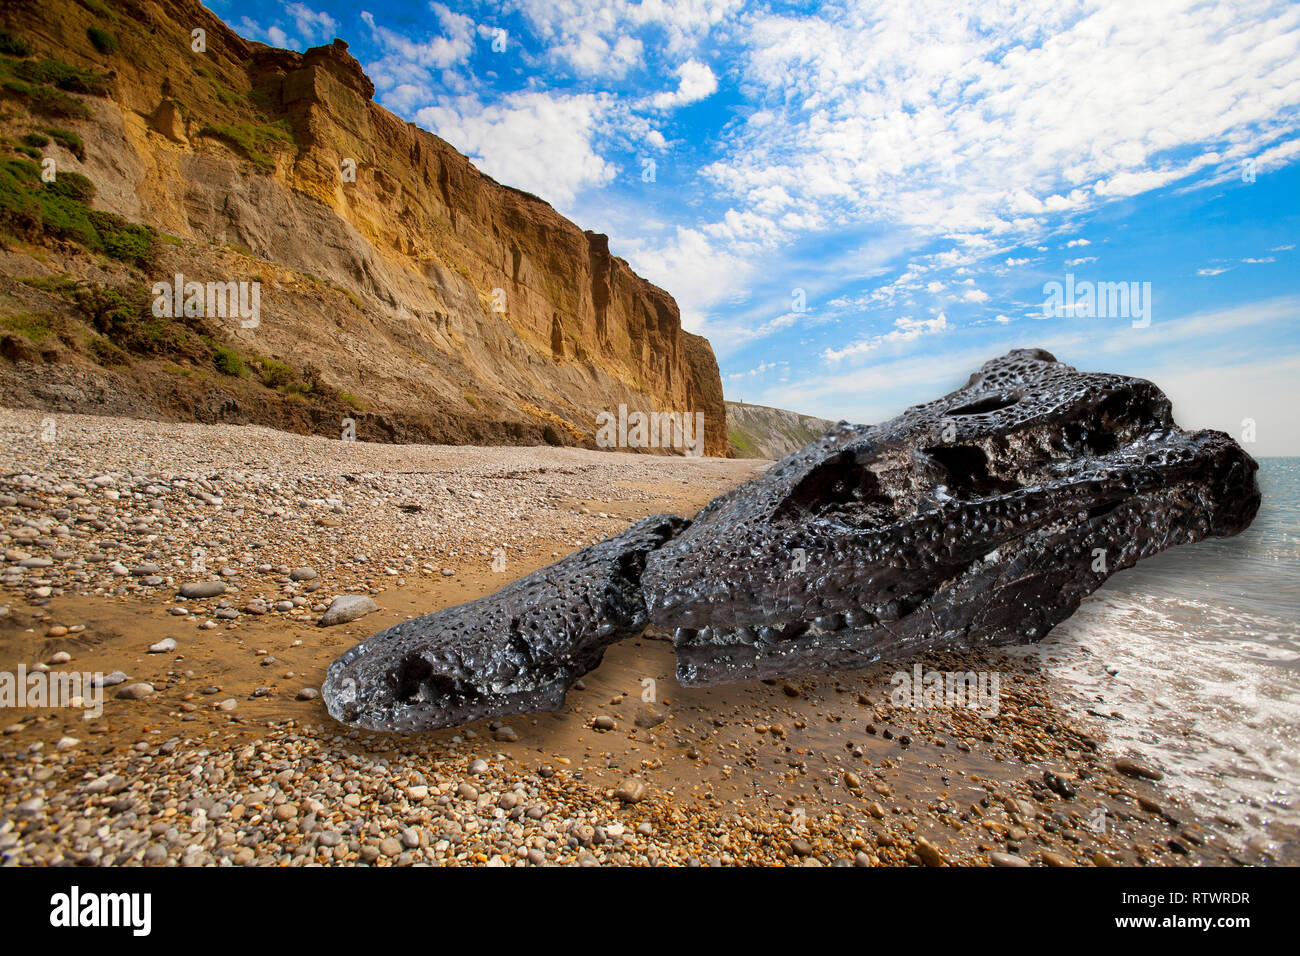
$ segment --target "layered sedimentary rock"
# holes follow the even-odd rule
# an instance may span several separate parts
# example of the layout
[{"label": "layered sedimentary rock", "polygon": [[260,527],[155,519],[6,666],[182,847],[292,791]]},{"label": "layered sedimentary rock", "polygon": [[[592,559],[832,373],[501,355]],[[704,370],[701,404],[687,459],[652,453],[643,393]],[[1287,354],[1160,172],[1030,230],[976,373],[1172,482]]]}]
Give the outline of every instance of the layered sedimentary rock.
[{"label": "layered sedimentary rock", "polygon": [[[341,41],[299,53],[243,40],[196,0],[119,0],[108,15],[71,0],[15,0],[0,9],[0,26],[40,55],[112,77],[108,97],[80,97],[90,115],[60,120],[85,143],[77,155],[55,144],[46,149],[62,170],[83,173],[94,183],[98,207],[171,234],[149,275],[123,275],[113,284],[147,286],[178,272],[195,281],[256,280],[263,284],[261,323],[248,329],[235,320],[217,323],[238,350],[314,368],[329,386],[354,396],[359,439],[594,444],[595,417],[610,408],[704,413],[706,455],[728,455],[720,379],[708,343],[683,331],[673,297],[636,275],[602,235],[584,231],[540,198],[493,181],[446,141],[397,117],[373,101],[375,87]],[[117,372],[89,364],[73,373],[68,362],[0,371],[0,384],[24,403],[80,411],[141,409],[142,413],[182,418],[188,410],[172,394],[187,381],[154,382],[140,366]],[[276,396],[245,396],[233,381],[218,383],[224,397],[197,396],[194,404],[222,409],[218,420],[255,419]],[[0,99],[19,112],[6,135],[49,126],[49,119],[25,115],[29,102],[0,90]],[[88,26],[112,30],[116,52],[100,53],[87,37]],[[301,416],[265,421],[279,427],[316,428]],[[337,435],[338,415],[322,414],[323,425]],[[205,31],[205,49],[194,50],[193,30]]]},{"label": "layered sedimentary rock", "polygon": [[331,664],[322,692],[330,713],[337,720],[375,730],[406,731],[432,729],[499,715],[559,709],[572,682],[598,665],[607,645],[642,632],[648,623],[639,583],[647,555],[673,536],[687,522],[671,514],[645,518],[623,532],[516,581],[486,597],[399,624],[365,639]]},{"label": "layered sedimentary rock", "polygon": [[[478,716],[559,705],[565,686],[595,661],[608,641],[635,633],[645,620],[674,631],[679,682],[696,685],[850,668],[934,650],[970,649],[1040,639],[1114,572],[1171,546],[1239,532],[1251,523],[1260,503],[1255,462],[1225,433],[1185,432],[1174,425],[1169,401],[1153,383],[1130,377],[1080,372],[1040,350],[1018,350],[985,364],[961,389],[874,427],[842,424],[758,477],[713,500],[684,531],[663,515],[583,551],[479,601],[395,627],[351,650],[331,668],[326,690],[332,714],[347,722],[399,730],[441,726]],[[343,677],[357,680],[353,697],[339,697]]]},{"label": "layered sedimentary rock", "polygon": [[1175,426],[1167,397],[1148,380],[1080,372],[1040,350],[1018,350],[986,364],[962,389],[875,426],[842,426],[707,506],[688,530],[651,556],[643,582],[652,622],[674,628],[680,682],[703,684],[854,667],[940,649],[964,649],[1040,639],[1114,572],[1171,546],[1239,532],[1254,518],[1260,499],[1253,460],[1226,434],[1209,431],[1186,433]]}]

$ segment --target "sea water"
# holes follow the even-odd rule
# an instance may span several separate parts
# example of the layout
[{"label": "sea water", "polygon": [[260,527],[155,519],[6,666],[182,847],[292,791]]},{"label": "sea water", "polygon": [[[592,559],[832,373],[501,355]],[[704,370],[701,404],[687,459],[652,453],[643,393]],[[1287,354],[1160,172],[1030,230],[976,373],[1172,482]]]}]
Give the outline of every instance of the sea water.
[{"label": "sea water", "polygon": [[1283,856],[1294,858],[1300,852],[1290,829],[1300,825],[1300,458],[1260,459],[1261,510],[1250,528],[1238,536],[1178,547],[1116,574],[1040,644],[1016,650],[1035,658],[1069,689],[1068,707],[1107,733],[1111,749],[1144,758],[1165,770],[1164,785],[1202,813],[1225,816],[1239,823],[1243,840],[1263,835],[1282,844]]}]

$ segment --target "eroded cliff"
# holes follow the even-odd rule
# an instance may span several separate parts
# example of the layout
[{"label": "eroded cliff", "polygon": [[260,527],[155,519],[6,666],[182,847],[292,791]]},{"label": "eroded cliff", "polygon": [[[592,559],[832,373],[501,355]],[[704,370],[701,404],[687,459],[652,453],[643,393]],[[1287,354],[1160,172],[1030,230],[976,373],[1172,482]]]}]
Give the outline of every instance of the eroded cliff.
[{"label": "eroded cliff", "polygon": [[[342,41],[299,54],[244,41],[193,0],[99,3],[21,1],[0,10],[6,174],[18,197],[0,205],[8,238],[0,255],[4,355],[0,376],[8,404],[198,420],[253,421],[332,436],[348,416],[362,439],[592,444],[597,414],[624,404],[633,409],[704,412],[706,454],[729,454],[717,365],[707,341],[682,331],[675,301],[610,252],[607,237],[583,231],[539,198],[493,181],[444,141],[373,103],[373,86]],[[236,316],[185,316],[164,327],[145,310],[153,284],[179,274],[188,282],[260,282],[260,315],[256,324]],[[144,252],[124,256],[109,226],[91,231],[103,241],[58,228],[63,215],[32,171],[51,158],[74,202],[151,228]],[[101,297],[109,293],[128,303],[104,319]],[[204,30],[204,50],[194,50],[194,30]]]}]

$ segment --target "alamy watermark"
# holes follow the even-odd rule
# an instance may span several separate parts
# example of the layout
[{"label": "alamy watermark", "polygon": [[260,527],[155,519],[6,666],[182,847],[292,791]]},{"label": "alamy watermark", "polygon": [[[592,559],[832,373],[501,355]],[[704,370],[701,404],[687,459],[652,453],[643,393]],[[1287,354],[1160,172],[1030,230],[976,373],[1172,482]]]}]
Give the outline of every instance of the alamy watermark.
[{"label": "alamy watermark", "polygon": [[155,317],[200,317],[216,318],[239,317],[241,328],[250,329],[260,326],[261,283],[257,281],[211,281],[204,283],[193,281],[186,282],[183,275],[178,273],[171,282],[163,280],[155,283],[151,291],[154,298],[151,311]]},{"label": "alamy watermark", "polygon": [[918,662],[910,672],[898,671],[891,676],[891,704],[896,707],[927,708],[955,708],[962,707],[983,712],[989,716],[996,716],[1000,707],[1000,674],[996,671],[965,672],[925,671]]},{"label": "alamy watermark", "polygon": [[1044,284],[1042,293],[1046,296],[1042,308],[1044,317],[1107,318],[1131,318],[1133,328],[1146,328],[1151,324],[1152,282],[1107,282],[1077,281],[1072,273],[1066,275],[1064,283],[1054,280]]},{"label": "alamy watermark", "polygon": [[603,411],[596,416],[596,444],[602,448],[682,448],[689,457],[697,457],[703,454],[704,440],[704,413],[654,411],[650,412],[628,411],[626,404],[620,404],[617,412]]},{"label": "alamy watermark", "polygon": [[49,920],[51,926],[57,928],[129,928],[136,937],[149,936],[151,931],[152,895],[146,892],[107,892],[81,891],[78,885],[73,885],[68,892],[53,894],[50,899],[51,910]]},{"label": "alamy watermark", "polygon": [[103,714],[103,675],[98,673],[67,671],[29,671],[20,663],[16,672],[0,671],[0,708],[65,708],[82,709],[86,720],[96,719]]}]

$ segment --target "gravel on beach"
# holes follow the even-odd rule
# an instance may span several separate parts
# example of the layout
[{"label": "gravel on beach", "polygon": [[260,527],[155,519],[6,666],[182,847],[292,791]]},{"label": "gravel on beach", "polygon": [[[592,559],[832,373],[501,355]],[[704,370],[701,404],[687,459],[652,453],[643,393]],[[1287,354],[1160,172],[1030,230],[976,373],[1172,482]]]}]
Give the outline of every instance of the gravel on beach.
[{"label": "gravel on beach", "polygon": [[90,721],[68,708],[0,709],[0,863],[109,865],[477,864],[482,865],[1085,865],[1268,862],[1277,847],[1240,847],[1223,823],[1196,819],[1160,788],[1159,771],[1109,752],[1099,731],[1071,724],[1036,667],[998,654],[927,656],[925,668],[1001,674],[999,712],[894,705],[889,668],[699,690],[675,686],[670,645],[655,634],[614,646],[556,714],[526,715],[418,736],[359,733],[330,722],[315,690],[332,655],[397,618],[468,600],[658,511],[688,514],[766,464],[541,448],[372,445],[286,434],[258,427],[188,425],[0,409],[0,671],[88,668],[104,675],[104,714]]}]

